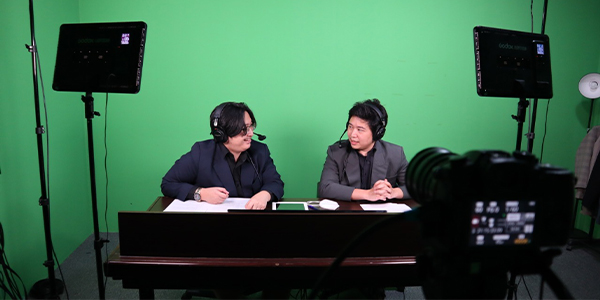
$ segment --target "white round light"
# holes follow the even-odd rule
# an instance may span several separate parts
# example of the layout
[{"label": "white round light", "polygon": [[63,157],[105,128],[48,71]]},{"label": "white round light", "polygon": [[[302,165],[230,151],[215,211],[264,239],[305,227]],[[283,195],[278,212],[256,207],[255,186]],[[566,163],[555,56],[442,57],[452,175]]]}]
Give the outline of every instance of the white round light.
[{"label": "white round light", "polygon": [[600,98],[600,73],[590,73],[581,78],[579,85],[579,90],[582,95],[587,98],[591,99],[595,99]]}]

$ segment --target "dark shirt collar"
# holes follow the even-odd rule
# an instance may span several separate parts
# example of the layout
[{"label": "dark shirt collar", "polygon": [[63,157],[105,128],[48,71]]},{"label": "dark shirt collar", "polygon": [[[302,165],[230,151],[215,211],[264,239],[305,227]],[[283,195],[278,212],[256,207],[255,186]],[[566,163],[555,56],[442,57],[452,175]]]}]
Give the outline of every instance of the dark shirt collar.
[{"label": "dark shirt collar", "polygon": [[359,151],[359,150],[354,149],[350,148],[355,151],[359,157],[366,157],[373,156],[375,151],[377,150],[376,145],[377,147],[377,142],[375,142],[375,143],[372,148],[372,149],[367,152],[367,156],[363,156]]},{"label": "dark shirt collar", "polygon": [[[235,161],[233,155],[227,148],[223,143],[218,143],[217,147],[219,152],[221,156],[226,158],[227,160],[232,159],[230,160]],[[238,166],[245,162],[247,158],[247,151],[245,151],[240,154],[236,163],[236,166]]]},{"label": "dark shirt collar", "polygon": [[223,157],[224,157],[229,153],[230,153],[228,149],[225,147],[223,143],[217,143],[217,148],[220,154],[219,155]]},{"label": "dark shirt collar", "polygon": [[233,163],[236,168],[243,164],[247,159],[247,155],[248,156],[246,151],[245,151],[241,153],[236,162],[232,153],[228,152],[225,155],[225,157],[228,162]]}]

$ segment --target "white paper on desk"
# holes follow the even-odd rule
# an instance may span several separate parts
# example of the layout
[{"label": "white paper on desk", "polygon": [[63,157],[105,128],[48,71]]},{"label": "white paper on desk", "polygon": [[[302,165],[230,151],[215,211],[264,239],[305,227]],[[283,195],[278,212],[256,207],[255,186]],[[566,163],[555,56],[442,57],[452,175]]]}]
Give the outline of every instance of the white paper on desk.
[{"label": "white paper on desk", "polygon": [[249,198],[227,198],[223,203],[219,204],[213,204],[206,202],[200,202],[192,200],[183,201],[176,199],[163,211],[165,212],[221,212],[226,213],[230,209],[245,209],[245,205],[249,200]]},{"label": "white paper on desk", "polygon": [[399,203],[381,203],[379,204],[361,204],[362,209],[366,211],[384,210],[388,212],[389,213],[400,213],[408,211],[412,210],[411,209],[408,205]]}]

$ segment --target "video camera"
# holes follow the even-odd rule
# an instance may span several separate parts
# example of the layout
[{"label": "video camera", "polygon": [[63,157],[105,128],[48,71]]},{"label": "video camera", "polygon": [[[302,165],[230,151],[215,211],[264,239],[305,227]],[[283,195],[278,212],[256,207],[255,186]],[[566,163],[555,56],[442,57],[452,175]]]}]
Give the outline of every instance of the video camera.
[{"label": "video camera", "polygon": [[[420,215],[425,253],[417,260],[424,275],[436,292],[428,294],[427,283],[423,287],[427,298],[467,298],[471,297],[502,298],[506,291],[506,272],[517,272],[539,273],[544,264],[540,262],[540,247],[564,246],[568,238],[574,194],[574,175],[568,170],[542,164],[530,153],[516,151],[512,154],[496,150],[470,151],[463,155],[457,155],[446,149],[433,147],[422,150],[411,160],[406,173],[408,192],[421,204]],[[471,287],[482,289],[465,295],[465,278],[472,281]]]}]

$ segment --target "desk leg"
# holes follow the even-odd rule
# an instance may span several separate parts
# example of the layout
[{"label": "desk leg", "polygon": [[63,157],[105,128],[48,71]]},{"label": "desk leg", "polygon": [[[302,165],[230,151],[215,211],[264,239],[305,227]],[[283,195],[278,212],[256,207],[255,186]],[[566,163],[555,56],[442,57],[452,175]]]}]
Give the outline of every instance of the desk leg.
[{"label": "desk leg", "polygon": [[143,289],[139,289],[139,298],[142,299],[154,299],[154,289],[142,288]]}]

